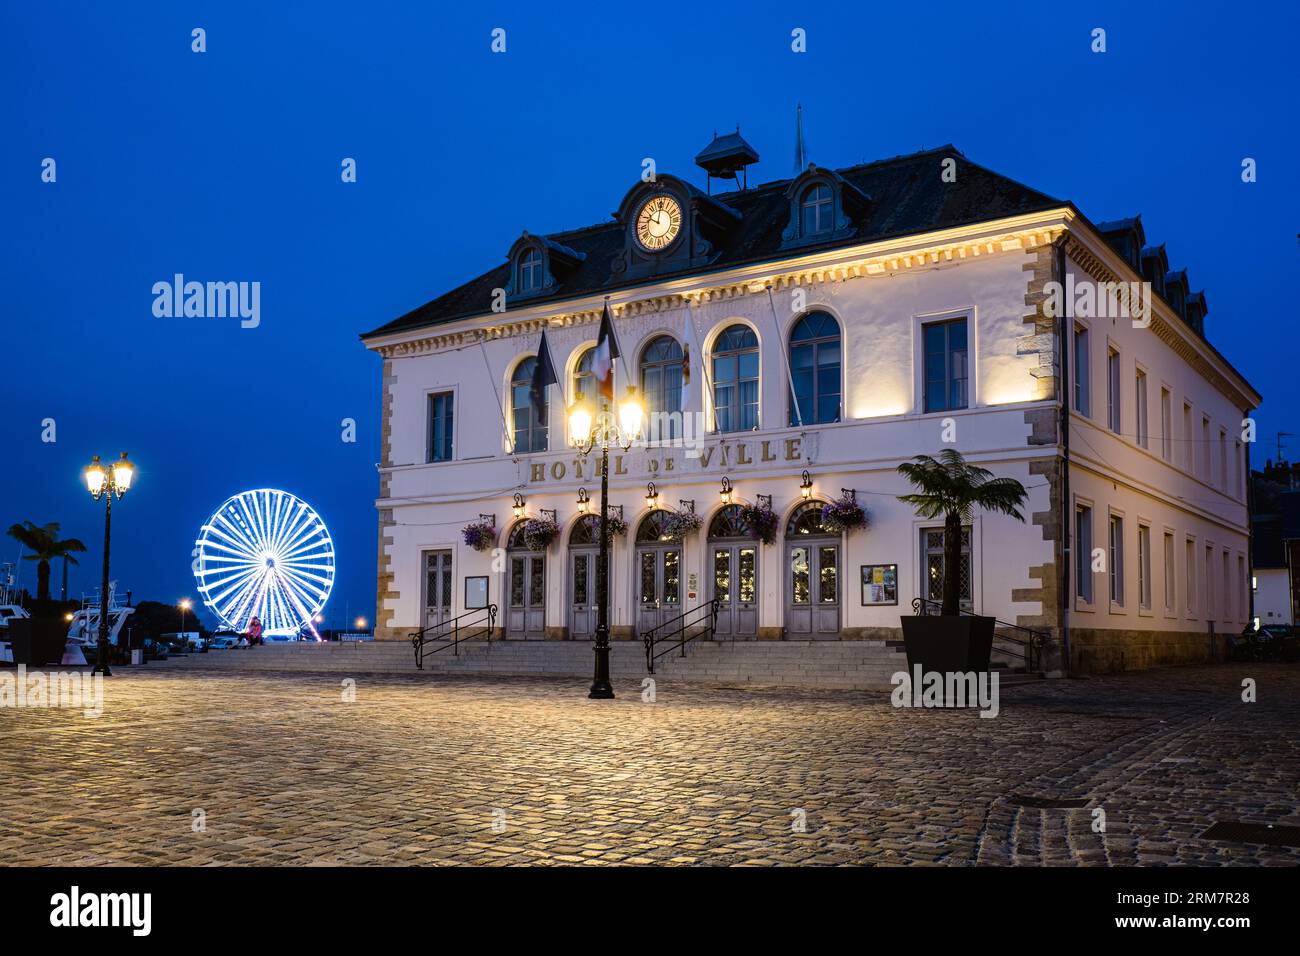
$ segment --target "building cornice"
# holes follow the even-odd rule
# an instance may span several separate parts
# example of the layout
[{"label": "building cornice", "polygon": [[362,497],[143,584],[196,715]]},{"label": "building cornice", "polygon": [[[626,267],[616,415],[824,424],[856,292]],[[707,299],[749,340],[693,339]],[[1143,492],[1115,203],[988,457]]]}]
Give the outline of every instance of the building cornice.
[{"label": "building cornice", "polygon": [[[1151,312],[1150,330],[1182,359],[1214,386],[1238,408],[1244,411],[1257,408],[1263,399],[1244,377],[1206,342],[1198,337],[1168,304],[1152,294],[1147,302]],[[1097,282],[1144,282],[1143,278],[1084,220],[1075,215],[1066,242],[1066,253],[1079,267]]]},{"label": "building cornice", "polygon": [[[1075,214],[1068,206],[1028,215],[1015,217],[742,266],[719,273],[681,277],[609,295],[614,318],[678,311],[689,304],[733,300],[818,283],[887,275],[1050,245],[1065,231]],[[566,327],[598,322],[605,296],[588,295],[568,300],[523,307],[503,313],[486,313],[440,327],[409,330],[363,339],[367,347],[388,359],[451,350],[486,341],[536,333],[547,327]]]}]

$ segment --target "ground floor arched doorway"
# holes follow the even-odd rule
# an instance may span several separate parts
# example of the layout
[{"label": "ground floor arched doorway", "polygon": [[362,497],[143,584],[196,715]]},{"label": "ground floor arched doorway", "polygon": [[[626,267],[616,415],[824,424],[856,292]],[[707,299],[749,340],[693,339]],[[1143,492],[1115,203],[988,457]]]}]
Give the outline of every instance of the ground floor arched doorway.
[{"label": "ground floor arched doorway", "polygon": [[[570,638],[576,640],[594,640],[598,613],[599,591],[598,567],[599,551],[599,519],[597,515],[586,515],[579,519],[570,532],[568,556],[568,626]],[[609,558],[612,565],[613,554]]]},{"label": "ground floor arched doorway", "polygon": [[759,542],[740,518],[741,506],[733,504],[722,508],[711,521],[708,530],[706,569],[709,599],[717,599],[720,606],[714,634],[717,638],[752,639],[757,637],[758,619],[758,554]]},{"label": "ground floor arched doorway", "polygon": [[655,510],[646,515],[639,524],[636,532],[634,597],[636,634],[640,636],[681,613],[682,548],[680,542],[671,540],[663,533],[669,511]]},{"label": "ground floor arched doorway", "polygon": [[786,637],[793,640],[838,639],[841,619],[841,536],[830,532],[822,523],[822,502],[810,501],[800,506],[787,523],[785,548],[786,552],[784,592]]},{"label": "ground floor arched doorway", "polygon": [[509,639],[541,640],[545,637],[546,552],[529,549],[524,539],[523,530],[525,522],[521,521],[514,526],[507,541],[507,595],[505,619],[505,636]]}]

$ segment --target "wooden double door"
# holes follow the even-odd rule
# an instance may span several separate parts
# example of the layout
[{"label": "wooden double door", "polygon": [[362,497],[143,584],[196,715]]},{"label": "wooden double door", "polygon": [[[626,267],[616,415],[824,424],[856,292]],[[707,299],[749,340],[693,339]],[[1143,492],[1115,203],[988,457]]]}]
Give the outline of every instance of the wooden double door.
[{"label": "wooden double door", "polygon": [[655,544],[639,544],[636,550],[636,632],[639,637],[682,613],[682,550],[678,543],[659,543]]},{"label": "wooden double door", "polygon": [[709,541],[710,566],[707,572],[711,584],[710,597],[719,600],[719,611],[715,633],[717,638],[740,639],[753,639],[757,637],[758,605],[758,542],[733,543],[722,541]]},{"label": "wooden double door", "polygon": [[570,549],[569,556],[569,633],[572,640],[593,640],[598,622],[598,603],[599,599],[598,580],[598,548]]},{"label": "wooden double door", "polygon": [[510,550],[508,554],[509,565],[505,622],[506,638],[511,639],[541,640],[545,634],[546,552]]},{"label": "wooden double door", "polygon": [[424,605],[423,628],[433,628],[451,618],[453,602],[453,583],[452,552],[449,550],[424,552]]},{"label": "wooden double door", "polygon": [[838,639],[841,617],[841,542],[839,537],[801,538],[786,544],[785,616],[787,637],[794,640]]}]

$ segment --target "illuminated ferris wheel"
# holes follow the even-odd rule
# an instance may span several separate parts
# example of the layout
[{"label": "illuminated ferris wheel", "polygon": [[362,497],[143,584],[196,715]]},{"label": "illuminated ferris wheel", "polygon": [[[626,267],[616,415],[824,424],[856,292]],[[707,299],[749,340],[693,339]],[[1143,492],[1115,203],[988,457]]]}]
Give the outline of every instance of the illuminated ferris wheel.
[{"label": "illuminated ferris wheel", "polygon": [[259,619],[265,635],[295,635],[305,626],[314,632],[313,617],[325,606],[335,578],[334,544],[322,519],[309,505],[290,493],[272,489],[259,489],[239,493],[222,504],[203,526],[196,544],[194,570],[203,602],[227,625],[243,633],[254,616]]}]

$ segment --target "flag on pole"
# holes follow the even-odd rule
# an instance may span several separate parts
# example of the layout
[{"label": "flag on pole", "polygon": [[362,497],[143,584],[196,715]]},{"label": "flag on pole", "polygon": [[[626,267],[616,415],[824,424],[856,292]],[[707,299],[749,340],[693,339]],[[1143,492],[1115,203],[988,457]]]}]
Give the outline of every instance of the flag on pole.
[{"label": "flag on pole", "polygon": [[547,340],[545,329],[543,329],[530,388],[530,397],[539,422],[544,425],[546,417],[546,388],[550,385],[558,383]]},{"label": "flag on pole", "polygon": [[612,403],[614,396],[613,360],[621,357],[614,331],[609,303],[606,299],[599,330],[598,339],[592,364],[592,370],[599,384],[600,395]]},{"label": "flag on pole", "polygon": [[689,414],[698,411],[700,407],[697,401],[699,389],[691,385],[693,362],[698,361],[703,370],[704,355],[699,346],[691,305],[688,301],[684,317],[684,335],[682,374],[681,412]]}]

